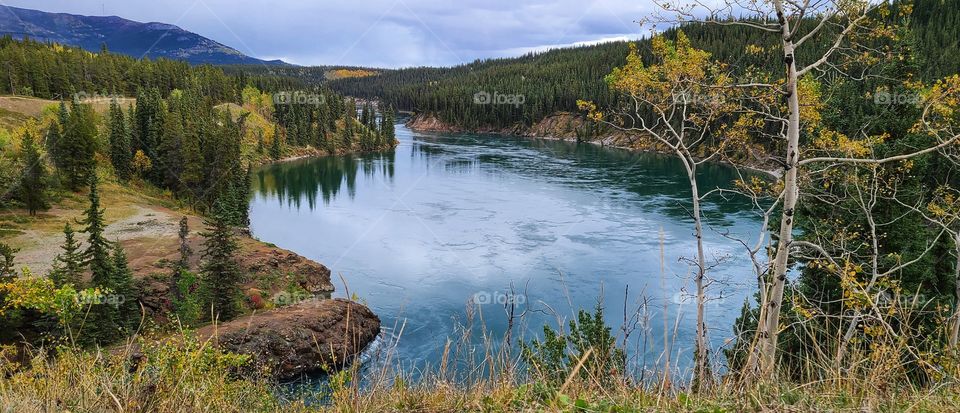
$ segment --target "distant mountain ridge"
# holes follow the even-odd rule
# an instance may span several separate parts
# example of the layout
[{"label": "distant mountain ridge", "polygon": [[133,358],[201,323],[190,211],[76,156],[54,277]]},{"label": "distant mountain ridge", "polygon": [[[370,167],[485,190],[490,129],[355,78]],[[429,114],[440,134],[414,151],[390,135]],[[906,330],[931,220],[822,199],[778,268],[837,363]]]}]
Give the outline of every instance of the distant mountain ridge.
[{"label": "distant mountain ridge", "polygon": [[251,57],[218,42],[170,24],[154,22],[142,23],[115,16],[86,16],[61,13],[53,13],[5,6],[0,8],[0,36],[10,35],[15,38],[27,37],[39,41],[49,41],[79,47],[96,52],[105,44],[110,51],[135,57],[160,58],[183,60],[193,64],[235,64],[288,65],[280,60],[267,61]]}]

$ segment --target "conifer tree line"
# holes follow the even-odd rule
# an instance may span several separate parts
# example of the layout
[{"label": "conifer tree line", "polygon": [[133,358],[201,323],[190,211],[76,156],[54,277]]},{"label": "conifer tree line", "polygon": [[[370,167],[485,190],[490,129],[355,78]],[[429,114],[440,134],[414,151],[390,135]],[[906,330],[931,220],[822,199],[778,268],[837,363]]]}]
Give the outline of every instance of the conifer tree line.
[{"label": "conifer tree line", "polygon": [[[576,111],[576,100],[589,95],[600,101],[610,102],[616,99],[603,82],[602,77],[622,61],[627,51],[626,42],[614,42],[591,47],[584,47],[529,54],[519,58],[485,60],[451,68],[418,68],[384,71],[379,75],[360,78],[347,78],[327,82],[328,86],[340,93],[365,99],[380,99],[400,110],[435,113],[445,122],[467,128],[494,127],[509,127],[518,123],[529,125],[559,111]],[[479,93],[524,95],[525,104],[521,105],[475,104],[473,95]]]},{"label": "conifer tree line", "polygon": [[[379,112],[373,103],[367,102],[359,105],[356,101],[344,97],[323,88],[318,92],[300,91],[291,93],[288,100],[275,101],[273,115],[278,126],[273,136],[283,136],[285,145],[301,147],[308,146],[323,149],[330,153],[375,151],[392,147],[396,144],[395,129],[396,116],[392,107],[384,107]],[[282,156],[282,142],[275,138],[270,149],[271,156],[275,158]]]},{"label": "conifer tree line", "polygon": [[243,88],[251,85],[265,91],[288,90],[303,87],[303,83],[297,79],[266,74],[258,75],[239,72],[229,76],[221,68],[208,65],[191,66],[185,62],[165,59],[137,59],[104,50],[96,54],[79,48],[5,36],[0,38],[0,84],[0,94],[9,94],[59,100],[68,100],[75,94],[81,93],[87,96],[136,96],[141,88],[160,90],[161,96],[166,97],[174,90],[196,89],[215,102],[240,102],[240,93]]},{"label": "conifer tree line", "polygon": [[[511,128],[517,125],[529,126],[556,112],[577,112],[577,99],[588,99],[603,107],[616,104],[619,97],[607,88],[604,78],[615,67],[623,65],[628,49],[627,42],[613,42],[592,46],[571,48],[534,53],[517,58],[488,59],[450,68],[416,68],[380,71],[379,75],[329,81],[327,85],[340,93],[365,99],[382,99],[401,110],[435,114],[443,121],[465,128]],[[960,71],[960,0],[915,0],[908,25],[917,51],[926,63],[918,75],[929,81]],[[761,70],[777,70],[778,46],[768,38],[742,26],[686,25],[682,29],[697,48],[710,52],[714,58],[735,68],[752,66]],[[479,92],[523,95],[526,103],[519,105],[474,104],[473,95]],[[649,38],[636,42],[642,59],[647,64],[651,63],[652,55]],[[799,59],[814,55],[830,45],[823,44],[800,51]],[[668,29],[663,34],[666,38],[675,39],[677,29]],[[805,24],[816,25],[816,20],[811,18]]]},{"label": "conifer tree line", "polygon": [[67,189],[79,191],[95,172],[95,154],[102,150],[112,165],[116,176],[122,183],[137,177],[169,191],[177,197],[188,202],[201,212],[208,211],[218,201],[230,207],[232,225],[247,226],[248,166],[241,155],[241,143],[244,130],[244,116],[235,120],[228,111],[218,110],[196,90],[176,91],[167,99],[162,98],[158,88],[141,89],[136,105],[123,109],[117,101],[112,101],[105,124],[106,141],[101,149],[95,114],[89,104],[61,102],[60,114],[47,128],[47,143],[52,160]]}]

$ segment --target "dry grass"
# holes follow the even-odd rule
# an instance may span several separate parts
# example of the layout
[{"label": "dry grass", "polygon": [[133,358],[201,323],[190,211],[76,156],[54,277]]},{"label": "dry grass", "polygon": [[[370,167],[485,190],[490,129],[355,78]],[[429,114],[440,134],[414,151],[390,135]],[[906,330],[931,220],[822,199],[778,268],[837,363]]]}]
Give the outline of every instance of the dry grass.
[{"label": "dry grass", "polygon": [[526,377],[517,370],[500,370],[486,378],[467,383],[447,378],[442,374],[427,374],[414,383],[407,374],[389,368],[390,375],[368,378],[368,385],[361,387],[356,379],[358,366],[330,377],[331,391],[328,404],[312,406],[281,400],[268,382],[242,379],[231,374],[244,359],[217,351],[207,344],[184,337],[147,347],[114,352],[63,350],[54,357],[44,357],[36,353],[29,368],[14,373],[15,365],[3,364],[5,377],[0,379],[0,409],[19,412],[64,411],[154,412],[289,412],[312,411],[343,412],[497,412],[544,411],[596,412],[668,411],[673,412],[805,411],[952,412],[960,410],[960,386],[945,384],[919,389],[892,382],[885,391],[878,391],[876,384],[851,381],[797,384],[782,382],[740,388],[726,383],[701,394],[692,394],[680,389],[662,390],[657,384],[641,385],[625,380],[601,386],[593,380],[572,376],[562,387],[550,386],[534,377]]},{"label": "dry grass", "polygon": [[[182,337],[175,342],[146,346],[132,358],[133,347],[113,354],[101,351],[58,350],[55,357],[47,357],[47,351],[37,350],[30,363],[31,367],[0,380],[0,407],[5,411],[29,412],[72,411],[95,412],[179,412],[192,411],[231,412],[260,411],[298,411],[295,405],[281,406],[266,383],[237,379],[230,372],[243,358],[221,353],[207,344]],[[3,366],[9,375],[17,366],[8,363]]]},{"label": "dry grass", "polygon": [[[60,101],[21,96],[0,96],[0,109],[19,114],[28,117],[40,117],[44,110],[55,110]],[[106,98],[101,98],[89,101],[98,113],[105,114],[109,110],[110,100]],[[119,98],[118,101],[125,109],[128,104],[135,104],[135,98]]]}]

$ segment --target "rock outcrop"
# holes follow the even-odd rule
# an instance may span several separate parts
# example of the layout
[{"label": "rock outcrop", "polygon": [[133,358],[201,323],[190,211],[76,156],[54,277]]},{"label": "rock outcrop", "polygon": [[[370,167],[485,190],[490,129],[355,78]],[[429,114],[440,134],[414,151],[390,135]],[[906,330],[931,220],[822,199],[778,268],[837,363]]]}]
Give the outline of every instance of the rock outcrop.
[{"label": "rock outcrop", "polygon": [[[292,252],[247,238],[242,240],[241,246],[242,250],[238,257],[239,264],[244,271],[255,276],[260,276],[272,274],[287,274],[294,277],[294,282],[307,292],[316,294],[325,293],[329,294],[335,290],[331,280],[331,270],[325,266]],[[280,291],[276,288],[285,288],[284,284],[271,286],[273,292]]]},{"label": "rock outcrop", "polygon": [[520,124],[502,128],[484,127],[467,130],[458,126],[447,123],[440,119],[436,114],[428,113],[415,115],[406,123],[407,127],[419,131],[452,133],[461,132],[489,133],[567,140],[576,140],[577,130],[582,127],[584,122],[582,115],[566,112],[558,112],[542,120],[531,126],[527,126]]},{"label": "rock outcrop", "polygon": [[462,128],[456,127],[441,120],[434,114],[415,114],[405,125],[411,129],[419,131],[442,132],[458,132],[462,131]]},{"label": "rock outcrop", "polygon": [[339,368],[349,363],[377,337],[380,331],[380,320],[370,309],[360,304],[342,299],[312,300],[287,307],[247,316],[228,322],[204,327],[197,331],[198,338],[206,340],[229,352],[250,355],[253,361],[251,368],[258,372],[265,372],[279,379],[289,379],[313,372]]}]

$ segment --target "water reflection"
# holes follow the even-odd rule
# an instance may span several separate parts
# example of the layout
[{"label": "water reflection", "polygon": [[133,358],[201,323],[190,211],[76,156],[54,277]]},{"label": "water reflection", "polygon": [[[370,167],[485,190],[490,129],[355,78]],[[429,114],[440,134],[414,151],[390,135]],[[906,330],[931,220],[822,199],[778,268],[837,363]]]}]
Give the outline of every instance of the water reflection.
[{"label": "water reflection", "polygon": [[318,196],[327,205],[340,194],[345,186],[349,197],[354,198],[356,191],[358,174],[362,173],[364,177],[371,179],[382,177],[388,182],[394,178],[395,151],[379,153],[303,159],[269,165],[255,172],[255,182],[254,191],[262,198],[274,198],[282,205],[286,204],[295,208],[302,208],[304,201],[311,211],[317,207]]}]

